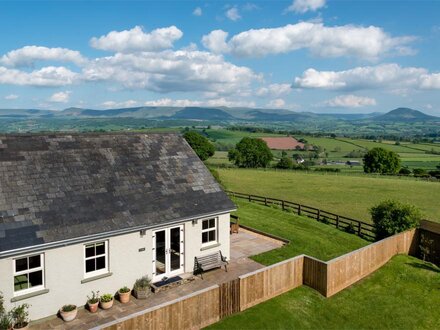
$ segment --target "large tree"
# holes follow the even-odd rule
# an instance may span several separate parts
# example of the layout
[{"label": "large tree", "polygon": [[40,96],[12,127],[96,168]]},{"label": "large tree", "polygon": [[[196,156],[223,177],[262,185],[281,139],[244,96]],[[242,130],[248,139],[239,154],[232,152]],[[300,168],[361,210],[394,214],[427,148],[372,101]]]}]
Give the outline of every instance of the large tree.
[{"label": "large tree", "polygon": [[366,153],[363,159],[364,167],[364,172],[369,173],[392,174],[397,173],[400,167],[400,160],[399,156],[395,152],[387,150],[383,148],[378,147],[370,150]]},{"label": "large tree", "polygon": [[253,168],[262,167],[267,167],[270,163],[273,158],[273,156],[271,151],[263,140],[255,138],[244,137],[236,146],[235,148],[229,151],[228,156],[229,160],[239,167]]},{"label": "large tree", "polygon": [[195,131],[190,131],[188,132],[187,132],[183,135],[185,139],[192,148],[196,153],[201,160],[203,161],[214,155],[215,151],[215,147],[214,146],[208,139],[197,132]]}]

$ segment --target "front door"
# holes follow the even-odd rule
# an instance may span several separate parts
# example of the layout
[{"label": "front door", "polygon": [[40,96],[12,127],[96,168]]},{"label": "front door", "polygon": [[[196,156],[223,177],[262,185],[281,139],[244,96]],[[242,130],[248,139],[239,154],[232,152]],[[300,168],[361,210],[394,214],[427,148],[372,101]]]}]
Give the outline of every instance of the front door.
[{"label": "front door", "polygon": [[182,273],[184,264],[183,251],[183,225],[158,230],[153,232],[153,282],[161,281],[165,276],[168,278]]}]

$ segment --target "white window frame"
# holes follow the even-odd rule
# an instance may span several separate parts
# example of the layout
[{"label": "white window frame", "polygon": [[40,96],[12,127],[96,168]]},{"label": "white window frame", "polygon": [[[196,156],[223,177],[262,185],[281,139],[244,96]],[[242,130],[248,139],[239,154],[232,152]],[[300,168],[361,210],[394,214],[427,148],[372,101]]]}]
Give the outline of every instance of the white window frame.
[{"label": "white window frame", "polygon": [[[218,218],[216,217],[212,218],[204,219],[201,221],[202,228],[201,235],[202,247],[204,247],[216,244],[218,243]],[[214,240],[203,243],[203,233],[212,231],[214,230],[215,232],[215,238]],[[213,220],[214,218],[214,227],[210,227],[206,229],[203,229],[203,224],[206,220],[209,223],[210,220]]]},{"label": "white window frame", "polygon": [[[101,241],[91,242],[83,245],[83,249],[84,269],[84,278],[89,278],[109,273],[109,255],[108,244],[108,240],[104,240],[106,241]],[[102,269],[89,272],[86,271],[86,262],[87,260],[96,259],[103,256],[105,256],[105,267]],[[100,243],[104,243],[105,249],[105,253],[103,254],[97,255],[90,257],[86,257],[86,250],[87,246],[99,244],[102,244]]]},{"label": "white window frame", "polygon": [[[13,259],[13,288],[14,296],[19,296],[34,292],[39,291],[45,288],[45,272],[44,263],[45,259],[44,257],[44,253],[39,254],[35,254],[18,257]],[[15,277],[18,276],[32,273],[38,271],[42,271],[42,284],[31,288],[15,291]],[[16,261],[21,259],[28,258],[37,256],[40,256],[40,267],[31,268],[21,271],[16,272]],[[29,266],[29,260],[28,262],[28,268]],[[29,276],[28,279],[29,282]]]}]

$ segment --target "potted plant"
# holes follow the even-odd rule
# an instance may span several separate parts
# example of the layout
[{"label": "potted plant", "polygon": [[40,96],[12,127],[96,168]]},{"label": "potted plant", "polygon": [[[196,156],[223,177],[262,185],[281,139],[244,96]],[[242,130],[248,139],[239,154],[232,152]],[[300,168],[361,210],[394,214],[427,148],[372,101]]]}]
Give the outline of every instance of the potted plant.
[{"label": "potted plant", "polygon": [[95,313],[97,312],[100,299],[99,296],[99,291],[95,292],[96,291],[92,291],[92,295],[91,296],[87,296],[87,302],[88,308],[91,313]]},{"label": "potted plant", "polygon": [[131,289],[130,289],[126,286],[125,286],[120,289],[119,289],[118,293],[120,302],[124,304],[129,302],[131,293]]},{"label": "potted plant", "polygon": [[107,310],[105,309],[109,309],[113,306],[114,298],[113,300],[113,295],[109,294],[103,294],[100,298],[100,305],[102,309]]},{"label": "potted plant", "polygon": [[60,314],[62,318],[65,322],[69,322],[75,319],[76,316],[78,311],[77,308],[77,306],[72,304],[68,304],[61,307],[60,312]]},{"label": "potted plant", "polygon": [[13,329],[13,321],[10,313],[4,313],[0,314],[0,329],[9,330]]},{"label": "potted plant", "polygon": [[137,279],[134,285],[134,294],[137,299],[145,299],[152,294],[150,286],[151,284],[151,280],[148,276],[144,276],[139,279]]},{"label": "potted plant", "polygon": [[11,310],[11,314],[13,321],[13,328],[16,329],[28,329],[30,320],[29,319],[29,314],[28,310],[29,306],[28,304],[23,304],[16,307],[15,307]]}]

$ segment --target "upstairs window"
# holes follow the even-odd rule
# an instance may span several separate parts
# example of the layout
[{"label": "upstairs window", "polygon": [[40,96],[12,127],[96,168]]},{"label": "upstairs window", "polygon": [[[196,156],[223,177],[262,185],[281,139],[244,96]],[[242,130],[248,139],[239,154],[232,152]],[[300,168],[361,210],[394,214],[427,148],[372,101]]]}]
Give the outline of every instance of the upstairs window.
[{"label": "upstairs window", "polygon": [[208,245],[214,242],[217,242],[217,221],[216,217],[211,219],[207,219],[202,221],[202,245]]},{"label": "upstairs window", "polygon": [[90,277],[99,275],[104,274],[108,272],[108,244],[107,240],[102,242],[98,242],[90,244],[86,244],[84,247],[85,255],[85,276]]},{"label": "upstairs window", "polygon": [[14,293],[24,294],[32,292],[37,291],[44,288],[44,254],[39,254],[37,255],[29,256],[18,258],[14,260]]}]

